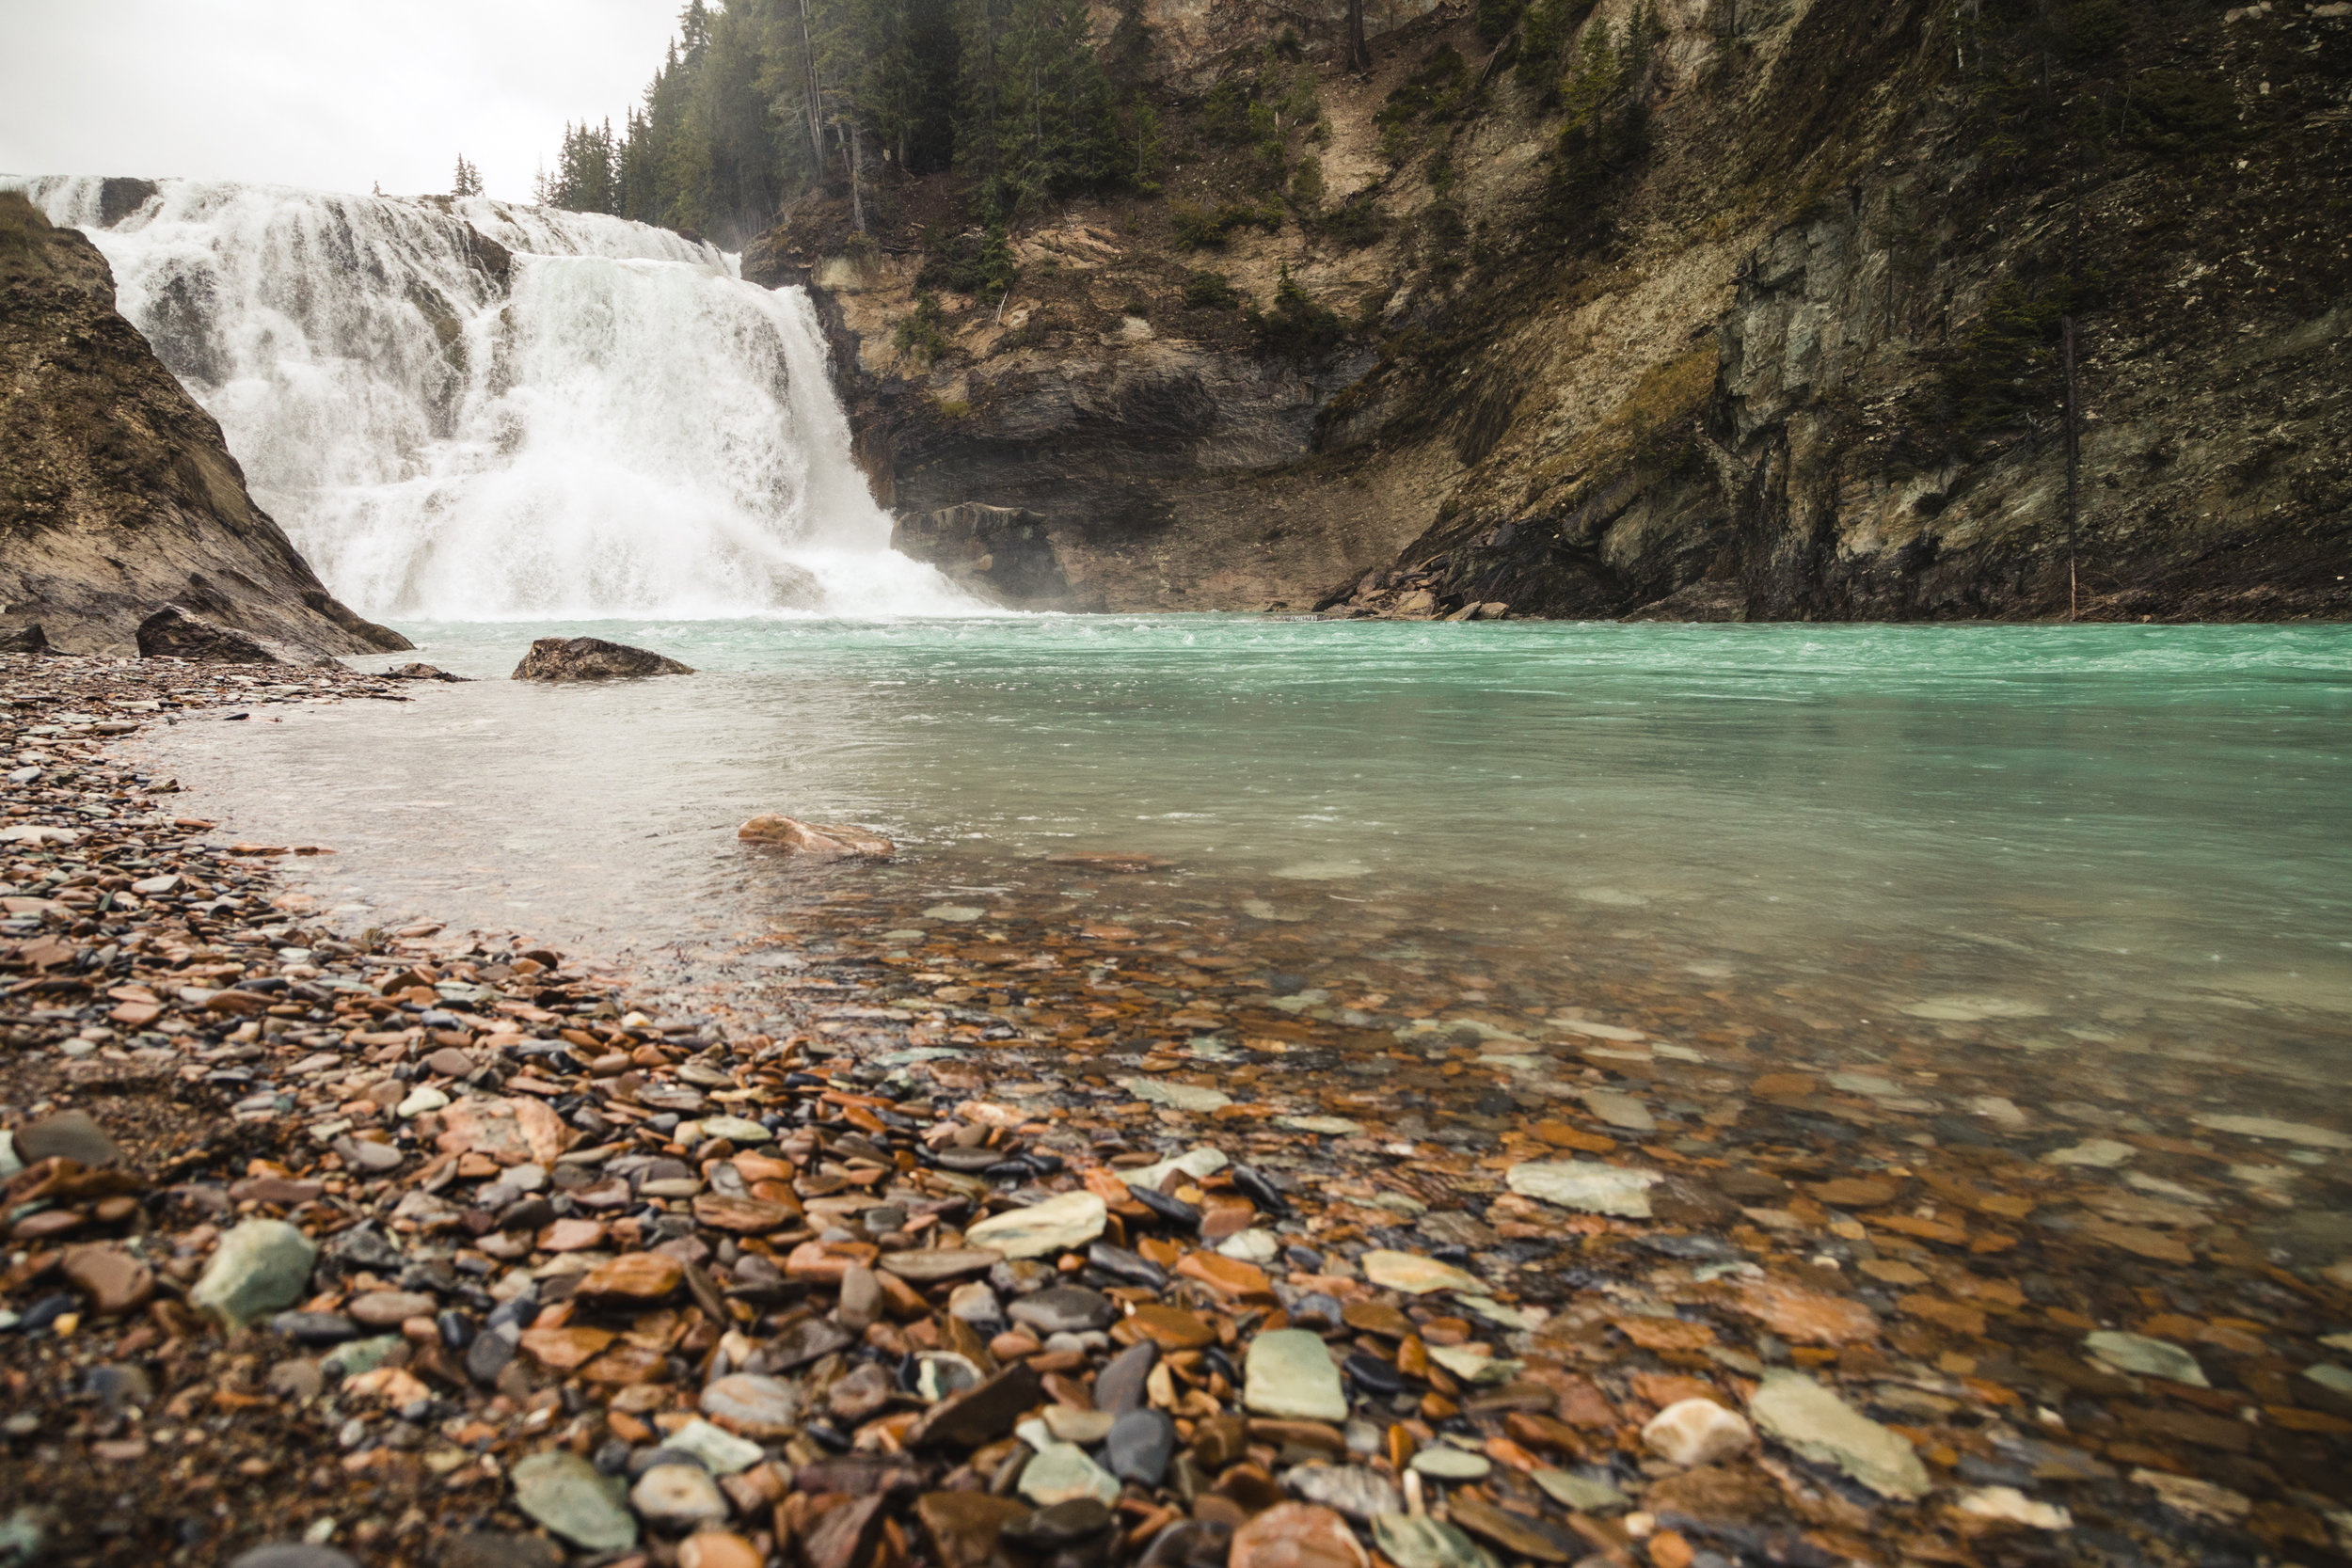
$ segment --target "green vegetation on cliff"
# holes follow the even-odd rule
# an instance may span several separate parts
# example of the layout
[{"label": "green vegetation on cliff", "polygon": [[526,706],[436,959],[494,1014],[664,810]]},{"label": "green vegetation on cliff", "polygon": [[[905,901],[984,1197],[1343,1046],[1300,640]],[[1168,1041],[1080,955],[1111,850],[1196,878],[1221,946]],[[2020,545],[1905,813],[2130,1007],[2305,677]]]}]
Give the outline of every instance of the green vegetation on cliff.
[{"label": "green vegetation on cliff", "polygon": [[1131,8],[1100,48],[1090,37],[1086,0],[691,0],[681,16],[680,35],[617,135],[610,125],[566,127],[555,172],[542,181],[541,198],[552,204],[741,239],[763,229],[790,198],[816,185],[844,189],[862,232],[875,194],[892,172],[915,177],[953,166],[970,180],[977,206],[996,219],[1031,210],[1051,197],[1122,184],[1150,189],[1157,164],[1157,117],[1136,86],[1145,39]]}]

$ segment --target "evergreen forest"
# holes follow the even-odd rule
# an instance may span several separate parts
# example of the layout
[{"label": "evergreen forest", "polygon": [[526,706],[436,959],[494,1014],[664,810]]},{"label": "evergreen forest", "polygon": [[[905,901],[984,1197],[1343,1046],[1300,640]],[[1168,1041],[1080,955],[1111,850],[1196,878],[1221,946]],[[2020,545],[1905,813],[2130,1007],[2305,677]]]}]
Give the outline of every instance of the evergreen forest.
[{"label": "evergreen forest", "polygon": [[888,176],[959,171],[982,216],[1002,220],[1072,190],[1150,184],[1156,159],[1157,118],[1139,87],[1146,36],[1130,4],[1105,44],[1091,40],[1086,0],[690,0],[668,55],[624,121],[567,126],[554,169],[540,178],[539,199],[573,210],[609,213],[740,243],[810,185],[837,187],[850,198],[859,230]]}]

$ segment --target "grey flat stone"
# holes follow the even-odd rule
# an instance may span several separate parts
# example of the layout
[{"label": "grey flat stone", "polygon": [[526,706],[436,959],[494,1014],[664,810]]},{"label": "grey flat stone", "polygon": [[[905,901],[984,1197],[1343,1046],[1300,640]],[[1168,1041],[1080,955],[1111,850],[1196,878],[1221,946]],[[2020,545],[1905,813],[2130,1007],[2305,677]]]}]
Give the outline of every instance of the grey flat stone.
[{"label": "grey flat stone", "polygon": [[1287,1329],[1259,1334],[1251,1342],[1245,1365],[1245,1402],[1249,1411],[1273,1418],[1334,1421],[1345,1420],[1348,1409],[1339,1372],[1319,1337],[1306,1330]]},{"label": "grey flat stone", "polygon": [[1011,1322],[1046,1335],[1063,1332],[1080,1333],[1107,1328],[1119,1315],[1117,1307],[1102,1293],[1077,1285],[1050,1288],[1014,1301],[1008,1310]]},{"label": "grey flat stone", "polygon": [[1149,1488],[1156,1488],[1164,1478],[1175,1451],[1176,1433],[1171,1418],[1163,1412],[1147,1408],[1128,1410],[1116,1418],[1104,1441],[1104,1462],[1113,1475]]},{"label": "grey flat stone", "polygon": [[1146,1339],[1118,1354],[1099,1373],[1093,1393],[1097,1407],[1119,1417],[1141,1408],[1146,1404],[1146,1380],[1158,1360],[1158,1349],[1153,1343]]},{"label": "grey flat stone", "polygon": [[534,1454],[515,1464],[512,1474],[517,1506],[525,1513],[554,1533],[594,1551],[612,1550],[635,1545],[639,1528],[622,1501],[622,1482],[599,1474],[586,1460],[564,1449]]},{"label": "grey flat stone", "polygon": [[95,1119],[81,1110],[66,1110],[52,1115],[15,1130],[14,1142],[17,1157],[27,1164],[61,1157],[74,1160],[86,1166],[102,1166],[119,1162],[122,1156],[119,1148]]},{"label": "grey flat stone", "polygon": [[973,1247],[992,1249],[1012,1259],[1035,1259],[1080,1248],[1104,1233],[1108,1212],[1103,1199],[1091,1193],[1078,1190],[978,1222],[966,1231],[966,1240]]},{"label": "grey flat stone", "polygon": [[190,1304],[237,1329],[254,1319],[292,1306],[305,1295],[318,1248],[294,1226],[280,1220],[248,1219],[226,1235],[188,1298]]},{"label": "grey flat stone", "polygon": [[1435,1479],[1454,1481],[1472,1481],[1482,1480],[1491,1473],[1493,1464],[1484,1456],[1444,1445],[1436,1445],[1417,1450],[1410,1458],[1409,1466],[1414,1472]]},{"label": "grey flat stone", "polygon": [[691,1455],[708,1472],[719,1477],[735,1474],[765,1459],[764,1450],[756,1444],[718,1428],[707,1421],[696,1419],[667,1435],[662,1446]]},{"label": "grey flat stone", "polygon": [[1038,1451],[1020,1474],[1019,1488],[1023,1495],[1042,1507],[1093,1497],[1108,1504],[1120,1496],[1120,1481],[1098,1465],[1075,1444],[1053,1441]]}]

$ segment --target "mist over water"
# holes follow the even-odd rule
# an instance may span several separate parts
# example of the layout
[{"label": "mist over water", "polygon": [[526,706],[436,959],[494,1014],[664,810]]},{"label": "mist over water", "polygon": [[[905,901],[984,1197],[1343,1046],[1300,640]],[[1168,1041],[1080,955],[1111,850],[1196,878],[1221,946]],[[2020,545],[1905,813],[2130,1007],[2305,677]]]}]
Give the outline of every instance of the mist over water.
[{"label": "mist over water", "polygon": [[334,592],[370,615],[491,621],[625,615],[697,618],[798,613],[857,616],[967,612],[972,607],[933,570],[888,550],[890,524],[850,460],[848,423],[826,375],[826,346],[804,292],[745,284],[723,252],[632,221],[488,201],[418,201],[175,180],[108,227],[100,179],[50,177],[22,182],[54,222],[84,228],[115,270],[120,309],[220,424],[254,491]]}]

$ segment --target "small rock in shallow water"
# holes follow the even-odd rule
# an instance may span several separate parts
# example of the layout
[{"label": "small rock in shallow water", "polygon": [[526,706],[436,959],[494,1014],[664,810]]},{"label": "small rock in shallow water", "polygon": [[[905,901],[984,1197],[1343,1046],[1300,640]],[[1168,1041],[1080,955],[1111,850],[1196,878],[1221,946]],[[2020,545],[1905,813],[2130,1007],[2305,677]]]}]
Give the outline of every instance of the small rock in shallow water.
[{"label": "small rock in shallow water", "polygon": [[888,860],[895,856],[895,843],[882,835],[852,825],[810,823],[779,815],[762,815],[746,821],[737,832],[739,841],[778,847],[818,860],[870,859]]},{"label": "small rock in shallow water", "polygon": [[1610,1090],[1590,1090],[1581,1097],[1586,1108],[1603,1123],[1622,1130],[1646,1132],[1656,1131],[1656,1120],[1639,1097]]},{"label": "small rock in shallow water", "polygon": [[2018,1524],[2047,1532],[2072,1528],[2073,1519],[2067,1509],[2029,1498],[2013,1486],[1984,1487],[1962,1495],[1956,1503],[1960,1511],[1972,1516]]},{"label": "small rock in shallow water", "polygon": [[1505,1178],[1512,1192],[1585,1212],[1646,1219],[1652,1214],[1647,1190],[1663,1179],[1659,1173],[1614,1166],[1589,1161],[1527,1163],[1510,1167]]},{"label": "small rock in shallow water", "polygon": [[2103,1331],[2088,1335],[2082,1343],[2091,1355],[2104,1365],[2117,1370],[2162,1378],[2201,1388],[2210,1386],[2197,1359],[2180,1347],[2159,1339],[2127,1332]]},{"label": "small rock in shallow water", "polygon": [[1831,1465],[1883,1497],[1907,1500],[1926,1495],[1932,1482],[1911,1445],[1899,1434],[1859,1414],[1825,1386],[1802,1373],[1773,1368],[1764,1372],[1759,1389],[1750,1402],[1750,1415],[1761,1431],[1810,1461]]},{"label": "small rock in shallow water", "polygon": [[2265,1117],[2232,1115],[2203,1114],[2191,1118],[2197,1125],[2212,1130],[2250,1137],[2292,1142],[2311,1147],[2336,1149],[2352,1149],[2352,1135],[2323,1127]]},{"label": "small rock in shallow water", "polygon": [[1119,1084],[1140,1100],[1187,1112],[1205,1113],[1221,1109],[1232,1103],[1230,1096],[1215,1088],[1138,1077],[1119,1079]]},{"label": "small rock in shallow water", "polygon": [[1692,1397],[1665,1407],[1642,1429],[1644,1443],[1665,1462],[1686,1468],[1708,1464],[1744,1450],[1755,1439],[1747,1419],[1710,1400]]},{"label": "small rock in shallow water", "polygon": [[2071,1147],[2053,1150],[2041,1157],[2048,1164],[2103,1169],[2119,1165],[2132,1159],[2138,1151],[2135,1147],[2110,1139],[2093,1138]]}]

